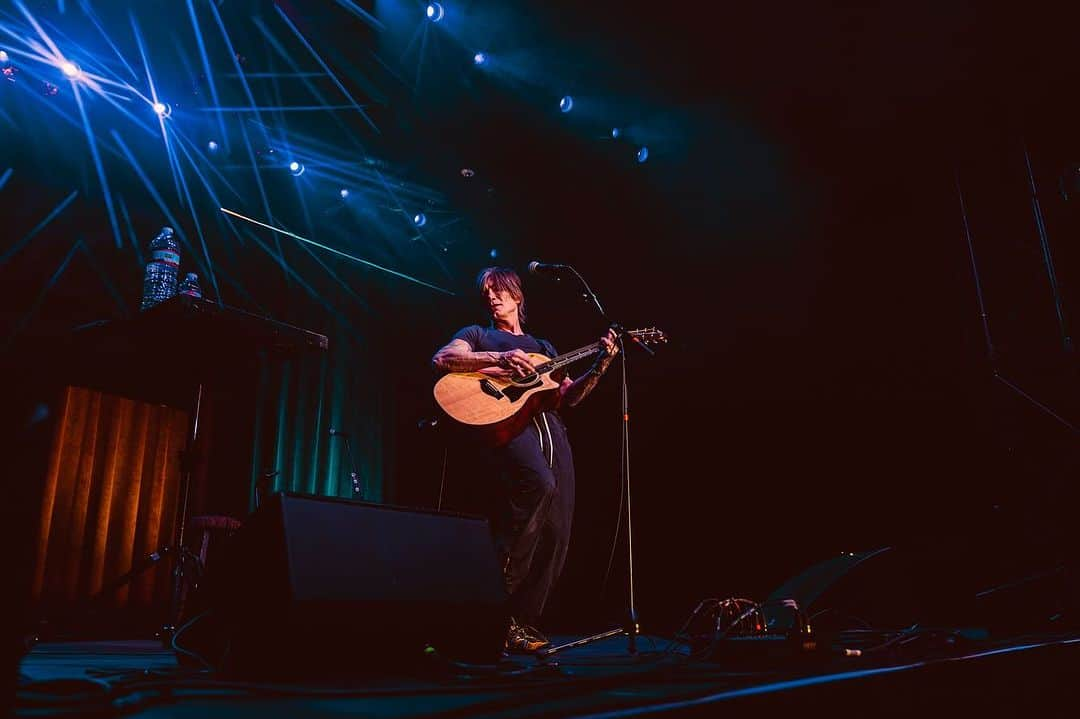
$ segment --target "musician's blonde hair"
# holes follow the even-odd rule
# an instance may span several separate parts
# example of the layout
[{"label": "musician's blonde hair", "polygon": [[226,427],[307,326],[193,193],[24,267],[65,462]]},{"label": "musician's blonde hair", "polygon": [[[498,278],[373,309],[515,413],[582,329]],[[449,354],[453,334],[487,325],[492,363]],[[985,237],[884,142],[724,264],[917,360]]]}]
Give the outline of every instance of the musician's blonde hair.
[{"label": "musician's blonde hair", "polygon": [[481,270],[477,278],[477,287],[482,294],[485,290],[486,286],[490,285],[495,291],[507,291],[518,306],[518,318],[520,323],[524,325],[526,317],[524,296],[520,277],[513,269],[502,267],[489,267]]}]

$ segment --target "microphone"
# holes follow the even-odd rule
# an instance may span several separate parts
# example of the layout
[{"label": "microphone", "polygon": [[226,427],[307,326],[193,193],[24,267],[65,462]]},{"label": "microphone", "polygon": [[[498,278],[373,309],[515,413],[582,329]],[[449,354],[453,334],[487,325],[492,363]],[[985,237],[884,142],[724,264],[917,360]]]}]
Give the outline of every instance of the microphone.
[{"label": "microphone", "polygon": [[349,434],[332,427],[328,429],[329,436],[339,436],[344,438],[348,438]]},{"label": "microphone", "polygon": [[563,264],[550,264],[533,261],[528,264],[527,270],[530,274],[539,275],[547,275],[556,276],[559,272],[568,268],[570,266]]}]

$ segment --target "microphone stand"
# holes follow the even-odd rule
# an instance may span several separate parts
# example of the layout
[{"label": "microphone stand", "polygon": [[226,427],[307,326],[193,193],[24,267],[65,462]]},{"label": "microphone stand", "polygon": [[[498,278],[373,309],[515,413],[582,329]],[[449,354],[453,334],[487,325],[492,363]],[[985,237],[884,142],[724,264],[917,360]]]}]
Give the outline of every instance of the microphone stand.
[{"label": "microphone stand", "polygon": [[281,473],[279,470],[268,469],[263,471],[255,487],[255,510],[257,511],[271,494],[271,484],[274,477]]},{"label": "microphone stand", "polygon": [[363,496],[358,473],[356,469],[356,463],[349,439],[348,435],[344,436],[346,452],[349,457],[351,467],[350,470],[350,476],[353,494],[356,499],[363,499]]},{"label": "microphone stand", "polygon": [[354,455],[351,449],[349,434],[335,429],[331,427],[330,432],[331,436],[337,436],[343,438],[345,445],[345,449],[350,465],[350,472],[349,474],[352,486],[352,491],[355,499],[363,499],[359,476],[356,467],[357,467]]},{"label": "microphone stand", "polygon": [[[436,506],[436,511],[441,511],[443,502],[445,486],[448,455],[449,443],[445,437],[443,437],[442,465],[441,467],[439,487]],[[435,418],[423,418],[417,422],[417,430],[422,432],[426,430],[432,430],[437,431],[440,429],[439,420],[436,416]]]},{"label": "microphone stand", "polygon": [[[627,531],[628,589],[628,607],[624,625],[619,627],[542,651],[539,655],[542,661],[567,650],[587,645],[605,639],[621,635],[627,636],[628,645],[627,652],[632,655],[637,653],[637,637],[641,632],[635,605],[633,545],[630,468],[629,401],[626,348],[624,343],[625,329],[607,316],[598,298],[581,275],[572,267],[567,264],[566,268],[576,276],[583,288],[582,297],[594,305],[601,315],[618,334],[617,340],[620,349],[621,381],[621,475],[622,491],[625,498],[625,516]],[[656,353],[643,343],[633,342],[651,355]]]}]

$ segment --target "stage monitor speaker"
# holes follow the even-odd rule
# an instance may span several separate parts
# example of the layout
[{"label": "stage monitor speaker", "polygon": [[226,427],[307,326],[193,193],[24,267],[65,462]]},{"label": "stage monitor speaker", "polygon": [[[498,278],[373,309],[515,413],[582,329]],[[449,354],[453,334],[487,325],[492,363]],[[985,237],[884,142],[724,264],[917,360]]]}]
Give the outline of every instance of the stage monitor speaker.
[{"label": "stage monitor speaker", "polygon": [[494,663],[501,653],[508,625],[505,587],[487,521],[481,518],[290,494],[273,495],[234,537],[218,566],[209,568],[210,603],[220,654],[210,650],[212,663],[229,673],[260,676],[343,675],[382,670],[422,658],[430,645],[443,657],[467,662]]},{"label": "stage monitor speaker", "polygon": [[800,609],[816,628],[826,631],[856,629],[899,629],[915,624],[949,626],[971,621],[973,605],[971,596],[966,592],[957,560],[944,552],[887,547],[863,552],[844,552],[812,566],[782,583],[767,599],[765,607],[766,619],[770,627],[783,624],[791,616],[780,603],[785,599],[794,599]]},{"label": "stage monitor speaker", "polygon": [[789,578],[768,597],[768,601],[773,602],[785,599],[795,599],[802,608],[808,608],[829,591],[843,577],[862,564],[889,551],[889,546],[869,551],[859,552],[845,552],[820,562]]}]

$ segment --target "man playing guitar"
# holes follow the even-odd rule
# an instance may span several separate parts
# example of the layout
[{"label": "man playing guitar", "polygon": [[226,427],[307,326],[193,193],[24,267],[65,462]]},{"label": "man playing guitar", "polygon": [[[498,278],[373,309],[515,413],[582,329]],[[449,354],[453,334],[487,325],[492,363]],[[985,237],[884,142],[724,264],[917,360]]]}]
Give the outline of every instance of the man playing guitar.
[{"label": "man playing guitar", "polygon": [[[574,502],[574,470],[572,454],[564,426],[555,407],[577,405],[592,391],[618,351],[615,332],[610,329],[600,340],[601,351],[588,371],[576,379],[561,378],[552,402],[547,403],[509,441],[481,452],[487,463],[490,484],[484,487],[497,494],[491,521],[507,588],[512,619],[506,643],[507,651],[533,653],[548,647],[548,641],[532,626],[539,618],[552,588],[564,565],[570,534]],[[460,330],[431,360],[438,371],[458,373],[474,372],[501,379],[526,377],[535,371],[528,353],[557,356],[551,344],[523,332],[525,305],[520,277],[513,269],[492,267],[480,271],[477,284],[492,320],[490,326],[471,325]]]}]

